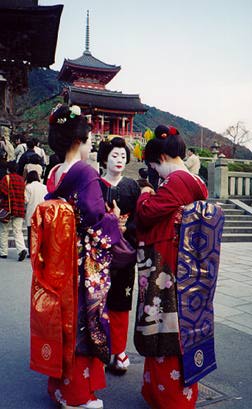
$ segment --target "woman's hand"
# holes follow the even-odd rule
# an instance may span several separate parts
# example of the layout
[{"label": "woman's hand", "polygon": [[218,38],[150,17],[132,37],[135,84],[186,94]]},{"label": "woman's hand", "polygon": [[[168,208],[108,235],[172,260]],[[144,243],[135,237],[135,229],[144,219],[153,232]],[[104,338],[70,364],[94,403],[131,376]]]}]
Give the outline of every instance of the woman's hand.
[{"label": "woman's hand", "polygon": [[107,204],[109,203],[105,203],[106,209],[108,213],[112,213],[113,214],[119,219],[120,215],[120,209],[117,205],[116,201],[114,199],[113,201],[113,208],[112,208]]},{"label": "woman's hand", "polygon": [[118,222],[119,228],[122,233],[125,233],[126,229],[127,231],[126,224],[127,223],[129,216],[129,214],[124,214],[126,215],[120,215]]},{"label": "woman's hand", "polygon": [[146,186],[141,189],[141,193],[151,193],[152,195],[156,193],[155,192],[154,189],[150,188],[152,187]]}]

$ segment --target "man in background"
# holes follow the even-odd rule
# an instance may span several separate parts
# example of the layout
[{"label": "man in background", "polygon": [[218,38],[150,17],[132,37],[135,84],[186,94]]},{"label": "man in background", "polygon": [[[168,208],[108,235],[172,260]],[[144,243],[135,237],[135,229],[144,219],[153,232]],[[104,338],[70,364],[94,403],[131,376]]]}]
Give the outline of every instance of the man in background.
[{"label": "man in background", "polygon": [[197,175],[199,174],[200,164],[200,160],[198,156],[197,154],[196,156],[195,149],[193,148],[189,148],[188,151],[188,156],[185,162],[185,164],[190,172],[193,174]]},{"label": "man in background", "polygon": [[27,149],[26,140],[25,136],[21,134],[22,135],[16,135],[15,140],[15,145],[16,145],[14,153],[15,153],[15,157],[16,163],[18,163],[20,159],[23,154],[24,153],[25,153]]},{"label": "man in background", "polygon": [[39,155],[41,157],[42,161],[42,165],[44,168],[47,164],[47,158],[45,152],[43,148],[41,148],[40,143],[38,139],[39,138],[33,138],[34,145],[34,149],[35,153]]}]

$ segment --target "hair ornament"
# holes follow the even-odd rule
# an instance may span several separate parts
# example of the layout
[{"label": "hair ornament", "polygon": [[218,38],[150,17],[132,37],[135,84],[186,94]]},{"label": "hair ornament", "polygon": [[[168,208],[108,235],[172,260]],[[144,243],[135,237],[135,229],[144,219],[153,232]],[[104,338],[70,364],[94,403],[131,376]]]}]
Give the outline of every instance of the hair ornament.
[{"label": "hair ornament", "polygon": [[178,135],[179,134],[178,130],[174,127],[173,126],[169,126],[169,135]]},{"label": "hair ornament", "polygon": [[80,116],[81,114],[81,110],[79,106],[75,105],[74,105],[70,107],[69,106],[70,113],[71,111],[70,115],[70,119],[71,117],[72,119],[76,117],[74,116]]},{"label": "hair ornament", "polygon": [[58,104],[53,109],[49,118],[49,124],[64,124],[69,118],[73,119],[77,116],[81,116],[81,110],[79,106],[75,105],[74,105],[70,107],[68,105]]},{"label": "hair ornament", "polygon": [[157,126],[154,132],[154,137],[158,138],[159,139],[164,140],[168,138],[170,136],[179,135],[179,131],[174,126],[170,126],[162,125],[162,124]]}]

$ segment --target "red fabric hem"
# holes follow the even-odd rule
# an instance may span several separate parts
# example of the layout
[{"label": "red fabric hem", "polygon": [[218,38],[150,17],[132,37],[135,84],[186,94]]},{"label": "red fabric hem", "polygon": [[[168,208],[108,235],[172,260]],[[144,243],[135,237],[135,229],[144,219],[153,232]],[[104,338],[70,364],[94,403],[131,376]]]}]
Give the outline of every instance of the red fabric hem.
[{"label": "red fabric hem", "polygon": [[111,345],[111,353],[114,354],[120,354],[120,353],[125,351],[126,350],[128,330],[129,320],[129,311],[119,311],[109,310],[108,314],[109,314],[110,323]]},{"label": "red fabric hem", "polygon": [[73,372],[72,380],[65,378],[58,379],[50,377],[48,381],[48,392],[51,398],[55,402],[76,406],[84,404],[90,400],[96,399],[94,393],[98,390],[106,387],[106,382],[103,363],[98,358],[94,358],[81,356],[76,356]]}]

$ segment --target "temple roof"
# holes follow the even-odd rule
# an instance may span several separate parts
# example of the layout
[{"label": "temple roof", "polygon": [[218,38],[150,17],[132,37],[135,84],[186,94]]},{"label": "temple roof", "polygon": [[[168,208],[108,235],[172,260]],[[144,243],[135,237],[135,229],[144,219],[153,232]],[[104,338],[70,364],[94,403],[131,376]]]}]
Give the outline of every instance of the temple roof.
[{"label": "temple roof", "polygon": [[82,56],[78,58],[73,60],[65,59],[62,67],[59,73],[58,78],[59,80],[67,82],[72,83],[80,78],[86,78],[92,76],[98,77],[100,82],[106,84],[111,81],[114,76],[119,72],[121,68],[120,66],[112,65],[107,64],[92,56],[91,52],[84,52]]},{"label": "temple roof", "polygon": [[0,2],[0,61],[8,61],[21,62],[26,61],[33,66],[42,67],[48,67],[54,63],[60,17],[63,9],[63,5],[49,6],[43,6],[10,8],[2,7]]},{"label": "temple roof", "polygon": [[140,100],[139,95],[135,94],[124,94],[120,92],[105,90],[81,89],[76,87],[70,86],[67,91],[69,103],[79,105],[83,108],[87,108],[91,110],[104,110],[128,112],[143,112],[148,111],[144,104],[142,104]]},{"label": "temple roof", "polygon": [[62,67],[58,76],[59,80],[71,83],[82,78],[86,78],[90,75],[97,78],[104,85],[111,81],[114,76],[120,71],[121,67],[119,66],[108,64],[96,58],[92,55],[90,51],[89,18],[89,11],[87,11],[86,37],[85,50],[81,57],[72,60],[70,59],[65,59]]},{"label": "temple roof", "polygon": [[85,51],[82,56],[78,58],[73,60],[67,59],[66,61],[71,64],[89,68],[93,68],[105,70],[115,70],[118,72],[121,68],[120,66],[112,65],[105,63],[98,59],[94,57],[93,57],[91,53]]}]

